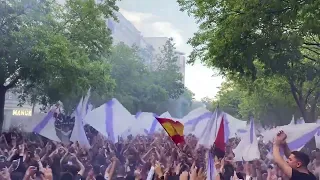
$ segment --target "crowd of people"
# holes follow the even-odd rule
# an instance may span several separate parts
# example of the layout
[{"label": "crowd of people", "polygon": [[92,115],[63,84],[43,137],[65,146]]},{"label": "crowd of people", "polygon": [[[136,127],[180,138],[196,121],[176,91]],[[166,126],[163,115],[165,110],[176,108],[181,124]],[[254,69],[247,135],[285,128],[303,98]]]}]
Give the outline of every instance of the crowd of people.
[{"label": "crowd of people", "polygon": [[[320,151],[318,150],[304,153],[296,151],[290,153],[286,147],[285,138],[285,133],[281,132],[276,136],[273,148],[273,157],[268,157],[269,147],[261,142],[259,144],[261,155],[261,159],[249,162],[233,162],[234,155],[232,151],[240,140],[235,138],[229,140],[226,146],[226,151],[223,158],[215,158],[214,163],[214,177],[207,177],[208,171],[208,154],[213,153],[214,149],[208,150],[197,146],[197,139],[191,135],[185,137],[185,144],[178,145],[174,144],[166,133],[156,133],[152,135],[144,136],[129,137],[125,139],[119,138],[117,143],[113,143],[91,128],[86,128],[86,133],[91,145],[91,149],[84,149],[77,143],[58,143],[47,139],[33,133],[25,133],[14,130],[2,134],[0,138],[0,163],[1,167],[0,180],[29,180],[33,179],[50,180],[77,180],[81,179],[94,180],[128,179],[143,180],[174,179],[189,180],[250,179],[262,180],[295,179],[299,179],[304,180],[315,179],[312,173],[319,177],[320,167]],[[283,160],[279,150],[283,146],[284,151],[288,157],[288,161]]]}]

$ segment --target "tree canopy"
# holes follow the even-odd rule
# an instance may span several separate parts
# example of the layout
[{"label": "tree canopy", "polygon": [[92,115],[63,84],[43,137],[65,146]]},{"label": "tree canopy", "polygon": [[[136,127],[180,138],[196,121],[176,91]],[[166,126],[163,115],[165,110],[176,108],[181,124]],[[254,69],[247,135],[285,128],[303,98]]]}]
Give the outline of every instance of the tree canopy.
[{"label": "tree canopy", "polygon": [[14,0],[0,2],[0,13],[3,20],[1,21],[0,44],[0,121],[2,126],[5,95],[6,91],[13,88],[22,93],[19,97],[23,100],[30,98],[45,105],[69,98],[84,93],[91,85],[92,89],[100,93],[105,93],[112,90],[114,86],[114,82],[110,77],[110,66],[103,61],[103,57],[109,54],[112,43],[112,39],[109,31],[106,26],[104,18],[113,16],[112,12],[118,9],[115,5],[115,1],[102,1],[97,5],[94,0],[83,1],[75,0],[67,0],[64,5],[57,4],[55,1],[48,0],[42,1],[30,0],[25,0],[19,1]]},{"label": "tree canopy", "polygon": [[[282,1],[272,0],[268,1],[244,0],[224,0],[220,1],[216,0],[211,1],[207,0],[194,1],[190,0],[178,0],[181,8],[194,16],[200,25],[198,31],[188,42],[195,48],[190,56],[190,62],[200,59],[209,66],[220,69],[222,74],[239,78],[249,78],[252,80],[246,82],[251,82],[255,81],[259,78],[278,76],[284,80],[282,82],[288,84],[288,88],[303,118],[308,122],[313,122],[316,118],[316,110],[319,105],[320,91],[320,51],[319,26],[320,12],[316,10],[320,8],[320,4],[316,1]],[[246,84],[250,87],[250,83]]]},{"label": "tree canopy", "polygon": [[289,123],[293,114],[296,118],[300,117],[299,111],[290,92],[290,89],[284,79],[279,77],[273,77],[271,78],[261,78],[250,84],[252,86],[250,87],[242,85],[245,83],[240,83],[235,80],[230,80],[230,79],[223,83],[218,93],[216,98],[213,102],[213,106],[217,106],[219,103],[219,107],[226,112],[236,117],[241,119],[248,120],[252,116],[254,116],[255,120],[266,126],[281,125],[285,125]]},{"label": "tree canopy", "polygon": [[[71,114],[80,98],[86,94],[87,90],[91,87],[91,99],[94,106],[98,106],[106,102],[112,97],[116,97],[133,114],[139,111],[145,111],[154,112],[159,114],[169,110],[169,105],[183,104],[183,110],[179,109],[183,115],[190,105],[193,94],[184,87],[183,78],[178,65],[178,57],[171,37],[161,49],[161,52],[155,58],[150,50],[127,46],[122,43],[115,45],[112,40],[111,31],[107,28],[106,19],[111,18],[117,19],[113,13],[118,10],[115,0],[104,0],[97,2],[93,0],[66,0],[64,4],[59,4],[54,0],[14,0],[0,2],[0,14],[3,19],[0,24],[0,127],[2,127],[6,91],[16,92],[19,96],[21,105],[27,102],[34,104],[41,104],[45,106],[49,106],[61,100],[66,114]],[[151,59],[156,64],[147,64]]]},{"label": "tree canopy", "polygon": [[139,111],[162,113],[170,109],[165,104],[169,103],[169,99],[178,99],[184,92],[184,86],[182,82],[182,76],[177,65],[177,57],[174,52],[175,48],[171,38],[161,49],[162,50],[155,60],[156,62],[152,67],[144,61],[144,57],[141,56],[141,49],[135,46],[133,47],[129,47],[122,43],[114,46],[112,50],[111,56],[106,59],[106,62],[112,66],[111,77],[115,79],[116,85],[114,95],[131,113],[135,113]]},{"label": "tree canopy", "polygon": [[150,103],[154,103],[166,100],[167,98],[166,90],[159,86],[154,83],[152,77],[151,79],[152,74],[147,67],[143,62],[138,53],[138,49],[133,47],[132,48],[122,43],[114,46],[111,56],[107,60],[112,66],[111,76],[115,79],[116,85],[114,96],[116,98],[130,111],[134,113],[149,107],[154,108]]}]

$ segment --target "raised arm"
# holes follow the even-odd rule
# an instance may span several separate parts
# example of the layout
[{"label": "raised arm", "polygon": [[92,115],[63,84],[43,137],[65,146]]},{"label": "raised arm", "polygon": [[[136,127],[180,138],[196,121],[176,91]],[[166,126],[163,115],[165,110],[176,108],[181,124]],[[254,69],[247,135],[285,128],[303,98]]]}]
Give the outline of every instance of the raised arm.
[{"label": "raised arm", "polygon": [[287,143],[285,142],[283,142],[282,147],[285,155],[287,159],[288,157],[289,159],[290,153],[291,155],[291,150],[289,148]]},{"label": "raised arm", "polygon": [[284,143],[286,138],[286,134],[282,131],[280,131],[277,135],[274,140],[273,149],[273,157],[275,162],[284,173],[290,178],[292,177],[292,169],[282,157],[280,153],[280,145],[281,147]]}]

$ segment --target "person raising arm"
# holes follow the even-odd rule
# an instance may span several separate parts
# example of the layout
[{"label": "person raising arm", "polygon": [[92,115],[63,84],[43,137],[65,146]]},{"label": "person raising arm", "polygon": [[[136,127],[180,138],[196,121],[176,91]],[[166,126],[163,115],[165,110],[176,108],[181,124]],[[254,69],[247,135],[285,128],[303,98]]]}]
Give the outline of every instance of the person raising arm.
[{"label": "person raising arm", "polygon": [[[293,151],[291,152],[286,144],[286,140],[287,136],[283,131],[280,131],[277,135],[274,140],[273,151],[273,157],[275,162],[283,172],[285,174],[291,179],[289,180],[316,180],[316,178],[312,173],[308,171],[307,166],[308,165],[310,161],[308,155],[302,152],[297,151]],[[289,155],[287,161],[285,161],[282,157],[280,153],[280,150],[281,146],[284,147],[284,151],[286,155]]]}]

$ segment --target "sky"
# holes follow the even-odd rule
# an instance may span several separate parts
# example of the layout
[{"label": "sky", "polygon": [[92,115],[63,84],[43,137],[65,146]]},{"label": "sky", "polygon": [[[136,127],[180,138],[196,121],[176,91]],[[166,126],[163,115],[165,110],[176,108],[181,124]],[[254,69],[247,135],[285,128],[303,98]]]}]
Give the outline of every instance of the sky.
[{"label": "sky", "polygon": [[[186,43],[190,37],[191,38],[198,28],[194,18],[188,16],[186,12],[181,12],[178,3],[174,0],[121,0],[118,4],[120,11],[126,19],[127,19],[146,37],[172,37],[176,44],[177,50],[183,52],[187,55],[192,51],[192,47]],[[193,65],[186,64],[185,80],[185,84],[195,95],[195,99],[200,100],[204,97],[214,98],[219,89],[218,89],[223,81],[222,76],[217,76],[213,69],[210,69],[198,62]]]}]

